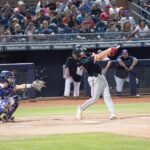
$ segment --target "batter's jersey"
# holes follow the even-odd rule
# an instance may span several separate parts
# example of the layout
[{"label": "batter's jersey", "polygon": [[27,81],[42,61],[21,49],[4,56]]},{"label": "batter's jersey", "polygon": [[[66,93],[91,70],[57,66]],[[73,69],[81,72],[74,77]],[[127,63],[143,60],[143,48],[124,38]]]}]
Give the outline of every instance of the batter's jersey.
[{"label": "batter's jersey", "polygon": [[119,61],[123,61],[125,65],[129,68],[132,64],[134,59],[135,59],[135,57],[129,56],[126,58],[121,57],[123,56],[119,56],[117,59],[117,64],[116,68],[115,75],[120,78],[124,78],[128,77],[128,74],[129,72],[125,70],[125,68],[120,65],[119,62]]},{"label": "batter's jersey", "polygon": [[82,57],[80,60],[80,65],[82,65],[87,72],[89,76],[98,76],[96,75],[101,74],[101,68],[99,64],[98,63],[94,63],[94,57],[92,56],[84,56],[86,57]]}]

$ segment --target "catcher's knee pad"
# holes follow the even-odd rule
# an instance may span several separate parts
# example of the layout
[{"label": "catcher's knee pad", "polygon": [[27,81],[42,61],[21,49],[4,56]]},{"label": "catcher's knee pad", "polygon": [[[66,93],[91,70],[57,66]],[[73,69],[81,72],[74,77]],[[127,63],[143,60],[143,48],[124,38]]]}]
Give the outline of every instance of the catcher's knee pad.
[{"label": "catcher's knee pad", "polygon": [[2,99],[4,100],[0,100],[0,114],[1,114],[7,111],[8,107],[9,109],[9,104],[10,104],[8,99]]},{"label": "catcher's knee pad", "polygon": [[11,106],[18,106],[19,104],[20,97],[17,95],[16,95],[12,96],[12,97],[14,101],[14,104]]}]

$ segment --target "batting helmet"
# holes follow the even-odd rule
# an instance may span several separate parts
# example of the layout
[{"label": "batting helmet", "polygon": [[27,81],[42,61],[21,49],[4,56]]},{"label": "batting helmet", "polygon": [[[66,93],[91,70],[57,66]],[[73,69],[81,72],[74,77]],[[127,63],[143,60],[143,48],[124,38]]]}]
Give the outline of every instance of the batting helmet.
[{"label": "batting helmet", "polygon": [[73,50],[73,54],[76,54],[74,55],[80,56],[85,53],[85,49],[80,45],[76,45],[74,49]]}]

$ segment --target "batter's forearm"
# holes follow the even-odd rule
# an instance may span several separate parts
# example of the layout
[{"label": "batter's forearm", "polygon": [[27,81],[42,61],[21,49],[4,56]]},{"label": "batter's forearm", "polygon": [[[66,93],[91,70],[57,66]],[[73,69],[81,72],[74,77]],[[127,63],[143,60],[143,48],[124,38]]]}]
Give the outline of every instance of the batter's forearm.
[{"label": "batter's forearm", "polygon": [[94,56],[94,61],[97,62],[102,60],[110,54],[111,50],[111,48],[108,48],[107,50],[100,52],[102,53],[96,54]]},{"label": "batter's forearm", "polygon": [[100,52],[102,53],[96,54],[94,56],[94,62],[98,62],[102,60],[108,56],[114,56],[116,52],[119,48],[120,46],[116,47],[114,47],[106,49],[107,50]]}]

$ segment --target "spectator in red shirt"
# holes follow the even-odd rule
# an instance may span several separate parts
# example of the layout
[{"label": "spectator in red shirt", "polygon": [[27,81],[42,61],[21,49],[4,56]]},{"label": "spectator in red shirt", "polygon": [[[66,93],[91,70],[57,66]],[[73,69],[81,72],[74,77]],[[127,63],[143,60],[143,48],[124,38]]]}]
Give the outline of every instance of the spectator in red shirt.
[{"label": "spectator in red shirt", "polygon": [[110,18],[110,14],[109,11],[110,5],[106,5],[105,7],[105,11],[100,14],[100,19],[105,22],[108,22]]},{"label": "spectator in red shirt", "polygon": [[90,15],[88,15],[84,20],[82,23],[82,31],[85,32],[89,32],[87,33],[92,32],[93,32],[95,27],[95,24],[93,20],[92,20]]}]

